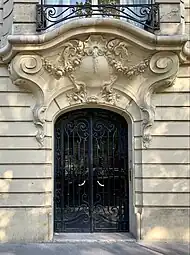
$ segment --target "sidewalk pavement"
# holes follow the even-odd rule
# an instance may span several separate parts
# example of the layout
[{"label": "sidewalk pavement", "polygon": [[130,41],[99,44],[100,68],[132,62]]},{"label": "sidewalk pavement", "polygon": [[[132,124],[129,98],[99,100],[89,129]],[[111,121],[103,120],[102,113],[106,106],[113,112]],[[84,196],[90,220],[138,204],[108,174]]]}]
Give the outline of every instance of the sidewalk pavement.
[{"label": "sidewalk pavement", "polygon": [[60,243],[61,242],[53,243],[49,243],[27,244],[0,244],[0,255],[189,255],[189,244],[173,243],[149,243],[130,241],[124,241],[108,242],[102,241],[90,242],[80,241],[76,242]]}]

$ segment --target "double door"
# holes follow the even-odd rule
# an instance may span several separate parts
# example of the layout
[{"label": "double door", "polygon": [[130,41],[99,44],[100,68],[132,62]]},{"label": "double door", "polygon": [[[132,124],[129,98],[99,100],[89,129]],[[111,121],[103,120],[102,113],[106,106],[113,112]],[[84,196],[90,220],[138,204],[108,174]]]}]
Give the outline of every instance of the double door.
[{"label": "double door", "polygon": [[128,170],[127,149],[127,124],[124,118],[117,114],[108,111],[97,109],[86,109],[71,112],[60,117],[55,124],[55,159],[54,206],[54,232],[91,232],[128,231],[129,214],[128,209]]}]

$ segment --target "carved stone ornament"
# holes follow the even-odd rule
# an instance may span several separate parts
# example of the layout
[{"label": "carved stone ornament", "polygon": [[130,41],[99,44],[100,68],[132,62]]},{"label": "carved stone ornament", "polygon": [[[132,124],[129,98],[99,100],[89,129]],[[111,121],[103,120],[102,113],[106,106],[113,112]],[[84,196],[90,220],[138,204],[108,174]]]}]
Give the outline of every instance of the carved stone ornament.
[{"label": "carved stone ornament", "polygon": [[151,102],[151,98],[152,94],[161,88],[163,89],[172,86],[176,78],[177,73],[179,66],[179,60],[177,55],[171,52],[159,52],[152,56],[150,63],[150,70],[157,75],[154,79],[154,80],[150,82],[150,81],[146,84],[142,85],[140,91],[139,91],[141,99],[141,103],[140,108],[143,114],[143,144],[145,148],[148,148],[151,141],[151,129],[153,125],[154,121],[155,113],[155,108],[152,104]]},{"label": "carved stone ornament", "polygon": [[119,108],[123,111],[127,111],[128,99],[132,100],[139,106],[139,110],[142,114],[143,130],[142,134],[144,147],[147,148],[151,140],[151,128],[154,122],[155,109],[151,102],[151,96],[157,89],[171,86],[176,76],[179,65],[178,55],[174,52],[166,51],[162,51],[155,53],[155,50],[145,49],[133,45],[131,41],[125,40],[115,36],[98,34],[92,34],[84,37],[68,39],[52,49],[48,51],[39,51],[35,54],[31,52],[17,54],[13,59],[10,65],[10,69],[11,77],[15,84],[30,90],[34,93],[36,100],[36,104],[33,108],[33,115],[34,123],[38,130],[36,138],[41,145],[43,145],[44,135],[45,113],[52,100],[61,94],[65,94],[64,104],[68,107],[71,105],[84,104],[105,104]]},{"label": "carved stone ornament", "polygon": [[[48,58],[43,58],[43,65],[45,69],[49,74],[53,75],[55,79],[59,79],[64,76],[68,77],[75,87],[67,96],[70,104],[75,103],[88,103],[90,101],[87,91],[87,81],[89,86],[100,87],[101,91],[95,96],[93,101],[101,102],[102,100],[111,104],[115,104],[120,97],[116,92],[113,87],[119,75],[123,75],[128,80],[133,78],[137,75],[144,73],[148,67],[150,59],[150,56],[135,64],[136,65],[129,64],[130,58],[133,53],[129,51],[127,43],[119,39],[107,39],[100,35],[91,35],[85,40],[72,40],[64,44],[61,52],[58,53],[58,57],[54,63]],[[83,74],[85,71],[91,73],[92,77],[95,73],[95,81],[100,74],[102,81],[96,85],[87,78]],[[85,66],[91,65],[92,67],[90,71],[85,69],[82,65]],[[101,70],[105,71],[105,76],[99,71]],[[82,72],[82,75],[78,74]]]}]

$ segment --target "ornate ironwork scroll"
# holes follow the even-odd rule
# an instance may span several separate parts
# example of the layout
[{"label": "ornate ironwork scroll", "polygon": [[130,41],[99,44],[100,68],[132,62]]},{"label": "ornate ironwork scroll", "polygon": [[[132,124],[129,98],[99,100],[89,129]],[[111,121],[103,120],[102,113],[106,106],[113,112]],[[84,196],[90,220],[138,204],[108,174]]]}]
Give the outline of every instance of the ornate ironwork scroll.
[{"label": "ornate ironwork scroll", "polygon": [[138,24],[146,30],[153,32],[159,28],[160,19],[159,10],[159,4],[149,3],[151,4],[120,4],[116,1],[110,0],[100,0],[98,5],[91,4],[91,2],[87,0],[86,2],[82,3],[77,1],[75,5],[57,5],[37,4],[37,31],[45,30],[55,25],[66,21],[72,19],[86,18],[97,17],[102,17],[104,18],[109,17],[123,20],[127,22],[133,22]]},{"label": "ornate ironwork scroll", "polygon": [[59,118],[55,126],[55,198],[54,202],[55,218],[54,224],[55,232],[81,232],[116,231],[127,231],[129,223],[128,202],[127,139],[127,122],[119,115],[108,111],[88,109],[89,110],[78,110],[65,115]]}]

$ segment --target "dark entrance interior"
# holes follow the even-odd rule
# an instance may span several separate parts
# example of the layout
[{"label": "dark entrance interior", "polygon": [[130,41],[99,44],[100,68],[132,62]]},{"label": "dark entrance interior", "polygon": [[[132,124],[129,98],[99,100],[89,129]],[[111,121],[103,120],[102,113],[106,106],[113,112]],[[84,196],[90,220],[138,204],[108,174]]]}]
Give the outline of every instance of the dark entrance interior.
[{"label": "dark entrance interior", "polygon": [[124,118],[117,114],[107,110],[95,109],[84,109],[70,112],[59,117],[55,125],[55,161],[54,204],[54,232],[120,232],[129,230],[129,207],[128,176],[128,160],[127,156],[128,148],[128,133],[127,124]]}]

